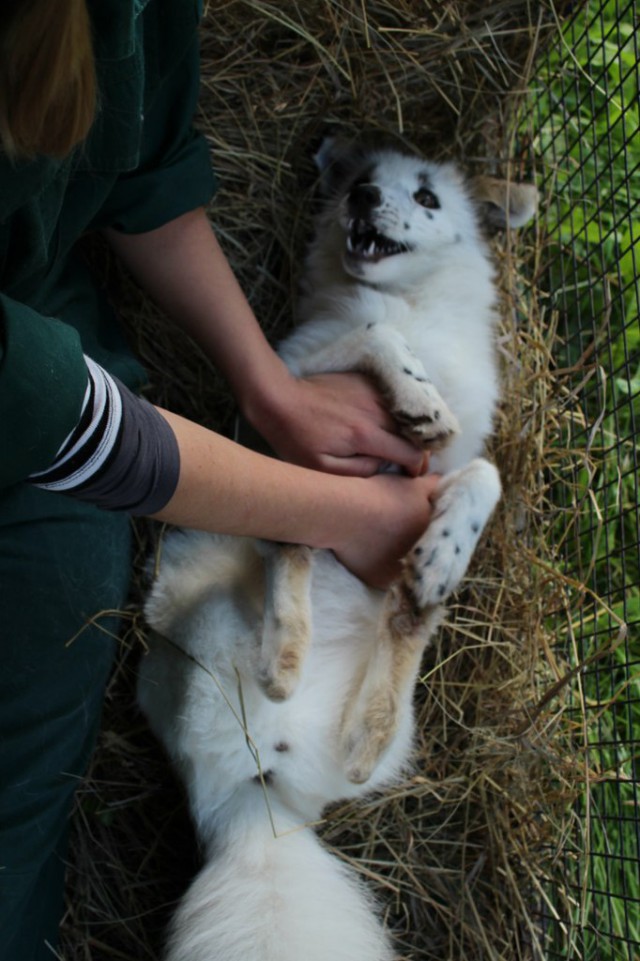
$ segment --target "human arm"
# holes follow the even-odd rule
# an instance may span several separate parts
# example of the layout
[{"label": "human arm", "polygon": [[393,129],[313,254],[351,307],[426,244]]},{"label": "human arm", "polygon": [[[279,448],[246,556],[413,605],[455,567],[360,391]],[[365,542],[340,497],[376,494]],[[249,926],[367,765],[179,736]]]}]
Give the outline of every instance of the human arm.
[{"label": "human arm", "polygon": [[398,434],[395,424],[369,380],[356,373],[331,374],[303,379],[294,378],[268,343],[220,247],[203,209],[197,208],[151,232],[126,234],[113,230],[106,231],[107,239],[146,292],[200,344],[224,375],[246,418],[284,459],[309,467],[342,474],[370,475],[379,469],[382,462],[393,462],[414,476],[424,470],[424,454]]},{"label": "human arm", "polygon": [[33,472],[26,478],[35,485],[84,500],[101,507],[149,516],[182,526],[241,536],[254,536],[333,549],[344,565],[373,586],[385,586],[398,571],[398,562],[426,527],[431,511],[429,497],[438,481],[432,477],[408,478],[393,474],[361,479],[313,471],[257,454],[181,417],[157,408],[132,393],[116,378],[87,358],[85,370],[77,385],[84,397],[75,425],[45,469]]},{"label": "human arm", "polygon": [[426,528],[433,510],[430,501],[439,480],[434,474],[413,478],[387,474],[370,478],[342,477],[310,470],[260,455],[194,423],[167,411],[160,412],[173,429],[180,452],[180,477],[174,496],[154,517],[173,524],[227,534],[256,536],[268,539],[332,549],[344,565],[371,586],[386,587],[399,572],[399,562]]}]

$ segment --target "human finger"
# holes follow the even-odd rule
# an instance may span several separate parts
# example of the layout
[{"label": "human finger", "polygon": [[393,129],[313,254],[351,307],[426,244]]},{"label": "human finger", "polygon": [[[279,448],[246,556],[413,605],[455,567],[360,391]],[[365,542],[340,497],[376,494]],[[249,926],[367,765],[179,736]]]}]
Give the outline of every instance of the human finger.
[{"label": "human finger", "polygon": [[327,454],[320,459],[318,467],[324,471],[347,477],[355,477],[368,478],[373,476],[385,468],[389,462],[378,457],[362,455],[353,455],[341,457]]},{"label": "human finger", "polygon": [[397,433],[397,429],[393,431],[384,429],[372,432],[361,452],[364,455],[374,456],[382,462],[394,464],[412,477],[416,477],[425,472],[428,465],[428,457],[425,451],[409,440]]}]

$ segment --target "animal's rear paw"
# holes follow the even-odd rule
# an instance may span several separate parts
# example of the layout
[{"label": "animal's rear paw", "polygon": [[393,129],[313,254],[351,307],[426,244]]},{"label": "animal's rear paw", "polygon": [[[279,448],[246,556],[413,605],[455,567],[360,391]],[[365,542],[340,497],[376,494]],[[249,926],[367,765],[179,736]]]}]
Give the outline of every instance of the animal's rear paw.
[{"label": "animal's rear paw", "polygon": [[365,783],[371,776],[381,756],[393,737],[397,724],[396,711],[391,690],[387,689],[367,699],[364,709],[360,708],[357,702],[345,712],[340,738],[344,762],[344,771],[348,780],[357,784]]},{"label": "animal's rear paw", "polygon": [[310,582],[311,549],[302,545],[281,545],[259,542],[259,549],[264,558],[265,588],[264,617],[260,653],[258,680],[267,697],[274,701],[281,701],[290,697],[298,683],[311,637]]},{"label": "animal's rear paw", "polygon": [[269,699],[277,702],[286,700],[292,695],[298,683],[301,669],[301,664],[306,648],[300,649],[297,645],[293,645],[280,651],[277,656],[262,664],[258,676],[259,683]]}]

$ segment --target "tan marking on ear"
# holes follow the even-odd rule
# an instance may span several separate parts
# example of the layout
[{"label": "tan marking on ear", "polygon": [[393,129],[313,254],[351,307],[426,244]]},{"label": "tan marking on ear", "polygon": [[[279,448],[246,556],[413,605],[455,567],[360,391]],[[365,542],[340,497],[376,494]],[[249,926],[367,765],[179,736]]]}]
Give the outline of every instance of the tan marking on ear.
[{"label": "tan marking on ear", "polygon": [[496,226],[520,227],[532,219],[536,213],[539,197],[537,187],[533,184],[519,184],[506,180],[484,176],[475,176],[470,182],[472,194],[477,201],[486,205],[486,215],[488,222]]}]

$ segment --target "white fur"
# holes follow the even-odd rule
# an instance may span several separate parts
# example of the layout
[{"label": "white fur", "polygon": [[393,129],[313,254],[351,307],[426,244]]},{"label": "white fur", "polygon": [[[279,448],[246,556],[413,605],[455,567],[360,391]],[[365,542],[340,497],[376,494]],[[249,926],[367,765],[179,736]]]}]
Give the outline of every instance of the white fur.
[{"label": "white fur", "polygon": [[[282,355],[295,374],[359,368],[377,377],[394,411],[417,441],[434,449],[432,468],[444,474],[438,490],[434,520],[405,562],[404,583],[384,596],[363,586],[326,552],[291,557],[273,574],[279,555],[249,540],[177,533],[165,540],[159,574],[145,609],[157,636],[141,667],[139,702],[186,784],[195,825],[206,850],[206,865],[186,895],[173,924],[167,961],[391,961],[390,942],[356,873],[323,848],[312,829],[327,804],[343,798],[355,798],[394,782],[409,762],[413,725],[411,693],[421,654],[438,619],[441,602],[461,581],[479,535],[501,493],[496,469],[479,456],[491,426],[498,390],[493,338],[495,296],[492,265],[477,225],[474,205],[457,169],[386,151],[376,151],[358,159],[347,157],[350,173],[332,192],[309,255],[300,308],[301,324],[282,346]],[[382,258],[350,256],[346,237],[365,222],[353,186],[364,175],[365,184],[374,184],[380,200],[368,214],[370,229],[403,246],[402,251]],[[286,639],[295,627],[299,635],[290,645],[300,656],[296,669],[283,668]],[[440,205],[428,210],[416,202],[416,193],[427,184]],[[321,165],[326,168],[340,152],[332,143],[322,152]]]},{"label": "white fur", "polygon": [[[460,172],[452,164],[437,164],[389,150],[374,150],[352,161],[348,182],[335,190],[319,219],[316,239],[310,250],[299,311],[302,322],[282,346],[282,356],[296,374],[361,367],[388,386],[392,410],[430,413],[435,406],[451,435],[432,453],[431,470],[446,475],[436,498],[436,513],[442,522],[427,529],[406,578],[421,607],[445,600],[460,583],[479,537],[500,496],[500,479],[494,467],[479,458],[491,429],[499,390],[494,340],[496,294],[493,265],[479,226],[476,206]],[[380,192],[381,202],[370,214],[371,223],[389,239],[412,246],[412,251],[370,262],[355,262],[347,255],[346,238],[357,216],[350,207],[350,188],[364,170]],[[414,201],[417,190],[426,183],[438,200],[438,209],[426,210]],[[372,338],[378,339],[377,357],[358,364]],[[322,156],[322,165],[328,168],[337,150],[330,142]],[[444,531],[450,539],[450,550],[442,550]],[[423,436],[426,447],[434,438]]]},{"label": "white fur", "polygon": [[[341,195],[327,205],[319,221],[317,241],[311,247],[304,279],[304,292],[298,312],[302,322],[281,347],[281,355],[295,373],[309,373],[315,369],[315,352],[328,347],[334,352],[333,369],[343,369],[340,340],[349,330],[366,328],[371,322],[389,327],[403,337],[458,420],[461,433],[433,460],[432,469],[442,473],[463,466],[482,452],[484,441],[491,431],[493,414],[499,393],[494,342],[496,295],[493,264],[478,225],[476,210],[460,173],[451,165],[438,165],[390,151],[367,153],[363,166],[377,164],[375,179],[390,195],[381,218],[385,230],[396,240],[416,243],[415,254],[395,256],[363,268],[359,276],[352,275],[344,266],[344,237],[349,218]],[[429,220],[412,199],[418,172],[427,171],[442,205]]]},{"label": "white fur", "polygon": [[[192,814],[209,860],[175,916],[167,961],[391,961],[389,941],[372,910],[372,901],[355,875],[321,846],[312,828],[329,802],[356,797],[396,780],[408,760],[412,736],[411,697],[405,697],[397,736],[366,787],[353,785],[345,776],[336,730],[347,691],[366,663],[370,638],[374,632],[382,597],[364,587],[326,552],[319,553],[312,574],[313,641],[298,687],[290,699],[278,705],[267,699],[256,680],[257,635],[261,626],[261,581],[239,602],[231,586],[240,583],[259,556],[252,541],[176,533],[165,541],[160,572],[147,604],[148,620],[174,643],[156,637],[140,668],[139,700],[155,734],[162,741],[188,789]],[[267,787],[256,777],[259,770],[272,772]]]}]

